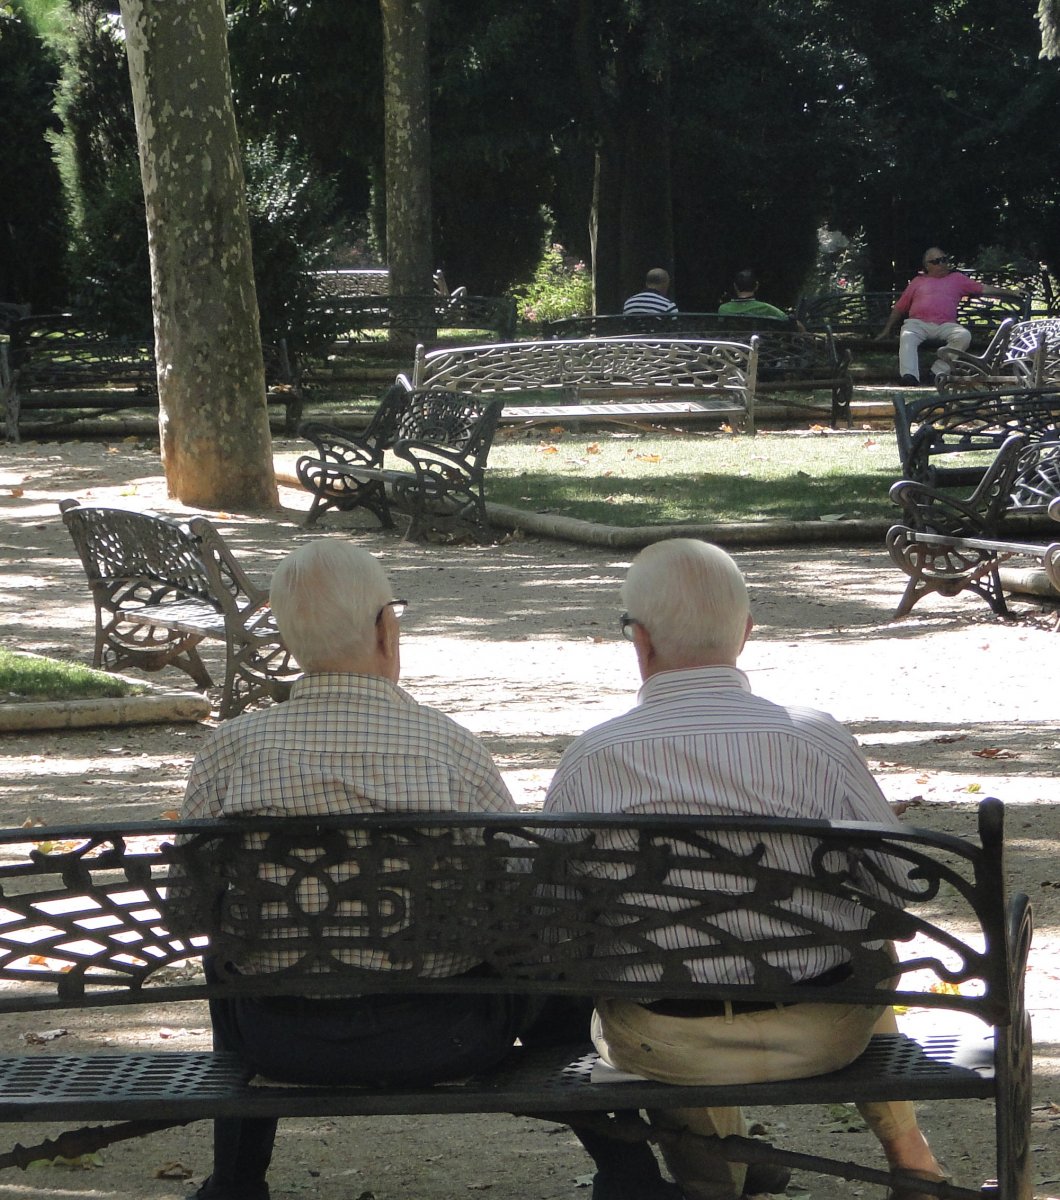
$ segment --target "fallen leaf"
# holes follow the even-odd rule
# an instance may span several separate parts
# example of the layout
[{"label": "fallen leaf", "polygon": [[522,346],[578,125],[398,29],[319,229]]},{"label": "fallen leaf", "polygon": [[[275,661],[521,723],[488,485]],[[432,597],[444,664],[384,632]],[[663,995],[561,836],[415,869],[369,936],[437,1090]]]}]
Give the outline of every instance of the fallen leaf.
[{"label": "fallen leaf", "polygon": [[960,995],[961,993],[959,985],[946,981],[938,980],[931,984],[928,990],[933,993],[945,995]]},{"label": "fallen leaf", "polygon": [[650,462],[657,462],[661,461],[661,455],[657,454],[639,454],[635,456],[637,461]]},{"label": "fallen leaf", "polygon": [[22,487],[14,486],[7,489],[10,495],[15,498],[21,498],[24,494],[24,490]]},{"label": "fallen leaf", "polygon": [[975,794],[981,792],[982,788],[981,784],[976,782],[968,784],[965,790],[970,793]]},{"label": "fallen leaf", "polygon": [[1018,757],[1017,753],[1007,749],[1006,748],[986,748],[973,752],[974,756],[987,759],[1013,759]]},{"label": "fallen leaf", "polygon": [[586,453],[591,454],[599,454],[601,449],[598,443],[591,443],[586,448]]},{"label": "fallen leaf", "polygon": [[154,1171],[154,1178],[159,1179],[187,1179],[193,1176],[193,1171],[178,1161],[164,1163]]},{"label": "fallen leaf", "polygon": [[554,454],[558,453],[558,448],[554,445],[549,445],[542,447],[542,452],[548,454]]},{"label": "fallen leaf", "polygon": [[165,820],[179,820],[181,815],[179,810],[175,809],[166,809],[160,815],[160,819]]},{"label": "fallen leaf", "polygon": [[24,1042],[31,1045],[44,1044],[69,1034],[68,1028],[55,1028],[55,1029],[40,1031],[28,1031],[22,1034]]}]

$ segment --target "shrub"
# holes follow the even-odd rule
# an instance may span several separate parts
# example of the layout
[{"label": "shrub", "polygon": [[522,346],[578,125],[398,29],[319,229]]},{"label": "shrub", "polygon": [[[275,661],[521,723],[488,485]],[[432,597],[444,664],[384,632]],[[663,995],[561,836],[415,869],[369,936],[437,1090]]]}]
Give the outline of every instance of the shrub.
[{"label": "shrub", "polygon": [[544,250],[531,282],[513,290],[521,320],[537,323],[592,313],[592,280],[585,263],[565,255],[563,247],[553,243]]}]

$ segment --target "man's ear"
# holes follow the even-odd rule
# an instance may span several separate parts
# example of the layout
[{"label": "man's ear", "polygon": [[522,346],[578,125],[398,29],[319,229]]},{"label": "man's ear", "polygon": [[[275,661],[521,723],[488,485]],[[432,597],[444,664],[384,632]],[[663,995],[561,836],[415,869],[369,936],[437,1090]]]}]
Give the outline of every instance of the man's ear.
[{"label": "man's ear", "polygon": [[754,627],[753,617],[749,613],[747,620],[743,640],[740,647],[740,651],[742,651],[746,644]]},{"label": "man's ear", "polygon": [[376,652],[382,669],[381,673],[396,681],[399,670],[399,662],[400,624],[391,607],[387,606],[383,610],[380,618],[376,624]]},{"label": "man's ear", "polygon": [[642,679],[647,679],[655,668],[656,653],[650,633],[643,624],[636,622],[633,626],[633,642]]}]

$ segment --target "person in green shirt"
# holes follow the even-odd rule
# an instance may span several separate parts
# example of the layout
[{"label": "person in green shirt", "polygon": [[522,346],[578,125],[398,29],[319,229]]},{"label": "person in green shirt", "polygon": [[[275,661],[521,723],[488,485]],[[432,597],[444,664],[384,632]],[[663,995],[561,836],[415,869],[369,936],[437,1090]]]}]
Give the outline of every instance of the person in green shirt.
[{"label": "person in green shirt", "polygon": [[733,281],[734,298],[727,301],[719,306],[717,313],[727,315],[745,315],[777,319],[802,329],[789,315],[775,306],[758,299],[756,295],[759,283],[754,271],[746,268],[737,273]]}]

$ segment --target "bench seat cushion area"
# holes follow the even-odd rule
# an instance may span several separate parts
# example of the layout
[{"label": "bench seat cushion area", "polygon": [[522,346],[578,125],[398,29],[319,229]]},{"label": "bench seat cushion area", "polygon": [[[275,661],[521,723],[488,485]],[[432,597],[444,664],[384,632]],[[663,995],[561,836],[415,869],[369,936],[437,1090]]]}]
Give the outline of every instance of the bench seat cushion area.
[{"label": "bench seat cushion area", "polygon": [[386,1089],[286,1086],[250,1078],[236,1055],[201,1052],[106,1053],[85,1057],[58,1055],[0,1059],[0,1120],[44,1120],[201,1119],[222,1116],[299,1116],[535,1112],[739,1104],[830,1103],[841,1097],[850,1100],[989,1098],[993,1093],[992,1041],[981,1026],[962,1036],[933,1035],[922,1044],[903,1035],[879,1035],[857,1061],[840,1071],[792,1082],[708,1087],[682,1087],[620,1076],[616,1082],[592,1082],[592,1069],[599,1059],[588,1046],[571,1045],[514,1053],[506,1065],[484,1077],[421,1088]]}]

